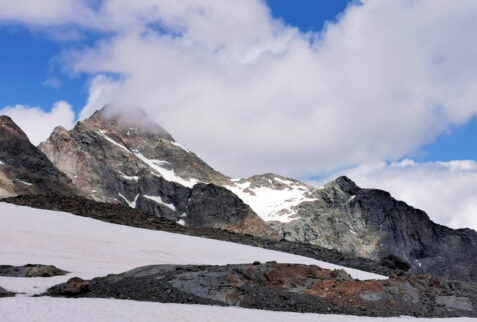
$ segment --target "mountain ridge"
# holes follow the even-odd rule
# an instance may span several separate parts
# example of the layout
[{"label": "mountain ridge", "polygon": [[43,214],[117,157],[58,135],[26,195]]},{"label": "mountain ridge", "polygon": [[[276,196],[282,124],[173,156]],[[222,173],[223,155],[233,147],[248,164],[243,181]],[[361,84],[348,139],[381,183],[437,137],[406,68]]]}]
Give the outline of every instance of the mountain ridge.
[{"label": "mountain ridge", "polygon": [[193,153],[180,146],[166,130],[159,126],[147,126],[155,133],[121,121],[107,108],[93,114],[89,119],[80,122],[70,131],[57,127],[48,140],[40,144],[39,148],[59,170],[66,174],[78,191],[93,200],[111,203],[119,203],[148,213],[152,216],[168,219],[185,226],[218,228],[269,239],[304,243],[330,249],[380,262],[387,262],[420,274],[433,274],[440,277],[477,282],[477,233],[469,229],[455,230],[436,224],[424,212],[395,199],[386,191],[360,188],[348,177],[340,177],[318,189],[296,180],[270,173],[253,176],[247,179],[232,179],[213,169]]}]

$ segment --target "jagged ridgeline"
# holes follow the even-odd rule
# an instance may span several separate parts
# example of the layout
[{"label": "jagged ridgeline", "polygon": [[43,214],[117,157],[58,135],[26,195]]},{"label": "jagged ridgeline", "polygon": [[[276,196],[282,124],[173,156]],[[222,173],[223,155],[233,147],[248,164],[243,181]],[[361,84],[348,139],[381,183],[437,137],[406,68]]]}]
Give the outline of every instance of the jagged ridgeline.
[{"label": "jagged ridgeline", "polygon": [[[0,153],[1,196],[12,196],[22,194],[36,194],[41,192],[77,194],[96,201],[120,204],[146,212],[151,215],[168,219],[187,227],[203,227],[218,228],[268,239],[302,242],[385,263],[413,273],[429,273],[443,278],[477,281],[477,233],[469,229],[455,230],[433,223],[425,213],[395,199],[385,191],[359,188],[350,178],[341,177],[320,188],[315,188],[304,183],[275,174],[258,175],[245,179],[232,179],[213,169],[192,152],[183,147],[163,128],[153,122],[143,123],[150,117],[123,118],[110,108],[103,108],[88,119],[77,123],[74,129],[68,131],[60,127],[56,128],[47,141],[41,144],[38,150],[29,143],[24,134],[20,135],[23,145],[14,147],[42,156],[44,161],[24,165],[26,172],[47,171],[55,174],[51,180],[61,188],[37,186],[37,182],[19,172],[12,173],[9,165],[17,164],[18,152]],[[8,141],[9,132],[2,131],[3,141]],[[39,173],[40,178],[50,178]]]}]

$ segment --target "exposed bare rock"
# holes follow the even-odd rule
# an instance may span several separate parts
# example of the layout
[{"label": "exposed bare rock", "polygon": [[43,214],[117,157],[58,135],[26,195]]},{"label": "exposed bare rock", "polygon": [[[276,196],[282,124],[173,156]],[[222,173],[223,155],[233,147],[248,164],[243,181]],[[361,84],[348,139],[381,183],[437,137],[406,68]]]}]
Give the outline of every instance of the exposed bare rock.
[{"label": "exposed bare rock", "polygon": [[19,277],[48,277],[64,275],[68,273],[68,272],[60,269],[52,265],[32,264],[29,264],[22,266],[0,265],[0,276]]},{"label": "exposed bare rock", "polygon": [[0,298],[6,297],[10,297],[15,296],[15,293],[11,292],[8,291],[1,287],[0,288]]},{"label": "exposed bare rock", "polygon": [[67,296],[76,296],[84,293],[88,291],[90,287],[89,283],[78,277],[73,277],[68,280],[63,286],[62,292]]},{"label": "exposed bare rock", "polygon": [[71,195],[75,193],[74,189],[66,176],[55,168],[55,167],[45,155],[29,142],[28,138],[22,130],[8,117],[4,115],[0,117],[0,198],[29,194],[46,194]]},{"label": "exposed bare rock", "polygon": [[120,274],[97,278],[89,281],[87,290],[74,294],[66,292],[67,284],[61,284],[50,288],[45,295],[54,296],[94,297],[128,299],[163,302],[209,304],[235,306],[258,309],[304,312],[333,313],[374,316],[394,316],[407,315],[419,317],[447,317],[460,316],[477,317],[477,285],[472,283],[445,281],[427,275],[410,277],[395,276],[388,280],[370,280],[364,281],[354,280],[343,270],[328,270],[312,265],[265,263],[250,264],[218,266],[191,266],[162,265],[142,267]]}]

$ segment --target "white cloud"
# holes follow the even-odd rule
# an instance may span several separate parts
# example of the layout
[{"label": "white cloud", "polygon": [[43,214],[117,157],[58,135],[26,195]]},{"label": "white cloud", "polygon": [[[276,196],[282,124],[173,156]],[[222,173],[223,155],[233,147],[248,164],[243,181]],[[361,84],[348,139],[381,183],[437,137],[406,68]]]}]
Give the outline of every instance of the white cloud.
[{"label": "white cloud", "polygon": [[[477,44],[474,40],[474,32],[477,28],[477,2],[461,1],[450,7],[447,1],[364,1],[364,5],[350,7],[336,24],[331,25],[321,34],[304,34],[273,19],[264,4],[259,1],[179,1],[173,3],[149,0],[136,2],[108,1],[101,12],[106,21],[124,21],[125,28],[120,29],[116,37],[104,41],[89,50],[76,52],[70,59],[74,71],[93,73],[115,73],[121,76],[117,83],[108,82],[104,95],[96,95],[100,103],[91,98],[81,116],[89,115],[105,101],[111,101],[130,113],[136,107],[144,108],[177,138],[216,167],[236,176],[271,171],[293,176],[305,176],[352,165],[380,160],[393,160],[415,151],[452,126],[464,123],[477,112]],[[159,33],[137,17],[145,17],[146,22],[158,21],[176,33],[174,37]]]},{"label": "white cloud", "polygon": [[382,162],[369,165],[363,165],[353,169],[344,171],[335,175],[345,174],[355,181],[360,187],[377,188],[388,191],[396,198],[425,211],[433,221],[454,228],[462,228],[467,227],[477,230],[477,161],[459,161],[418,163],[411,160],[404,160],[400,162],[388,164]]},{"label": "white cloud", "polygon": [[48,86],[53,88],[55,89],[59,89],[62,85],[62,84],[61,80],[55,77],[49,77],[51,78],[47,78],[43,83],[44,86]]},{"label": "white cloud", "polygon": [[69,23],[87,24],[92,22],[94,15],[92,10],[88,7],[84,1],[72,0],[17,0],[13,1],[7,0],[0,0],[0,21],[20,22],[22,23],[42,25],[57,25]]},{"label": "white cloud", "polygon": [[[382,160],[394,160],[411,153],[433,140],[440,133],[469,120],[477,111],[477,43],[474,36],[477,26],[477,1],[463,0],[450,5],[447,0],[398,1],[382,0],[365,0],[362,5],[350,6],[336,24],[331,24],[320,34],[304,33],[273,18],[264,2],[257,0],[187,0],[175,1],[153,0],[106,0],[101,8],[94,11],[81,1],[73,1],[79,9],[75,11],[72,3],[48,0],[61,18],[41,18],[42,23],[59,24],[65,21],[84,27],[114,31],[91,48],[65,53],[66,62],[73,71],[89,73],[97,77],[92,83],[88,102],[80,117],[85,117],[108,101],[130,114],[138,107],[146,110],[178,139],[217,168],[232,176],[245,176],[255,173],[272,171],[291,176],[305,177],[343,167]],[[9,13],[15,19],[29,23],[34,20],[27,15]],[[112,74],[119,75],[114,78],[103,76]]]},{"label": "white cloud", "polygon": [[54,128],[60,125],[67,129],[71,129],[74,125],[75,115],[71,106],[67,102],[59,101],[54,104],[50,112],[45,112],[39,107],[30,107],[22,105],[8,106],[0,110],[0,115],[7,115],[24,131],[29,138],[32,144],[36,145],[48,138]]}]

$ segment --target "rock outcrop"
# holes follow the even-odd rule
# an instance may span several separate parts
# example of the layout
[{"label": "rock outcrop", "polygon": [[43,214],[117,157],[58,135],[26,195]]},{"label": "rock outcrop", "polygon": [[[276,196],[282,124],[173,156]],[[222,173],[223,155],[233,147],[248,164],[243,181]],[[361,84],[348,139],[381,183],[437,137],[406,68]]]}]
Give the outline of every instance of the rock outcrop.
[{"label": "rock outcrop", "polygon": [[477,285],[472,283],[444,281],[430,276],[399,277],[395,276],[388,280],[370,280],[364,281],[354,280],[343,270],[326,270],[314,265],[280,264],[272,262],[264,264],[257,263],[252,264],[217,266],[191,266],[162,265],[141,267],[121,274],[107,276],[80,283],[83,287],[80,292],[69,292],[71,282],[51,287],[45,295],[52,296],[113,298],[172,303],[187,303],[238,306],[259,309],[302,312],[333,313],[372,316],[399,316],[403,315],[425,317],[447,317],[460,316],[477,317]]},{"label": "rock outcrop", "polygon": [[19,195],[50,194],[61,195],[71,195],[77,193],[66,176],[58,170],[44,154],[31,144],[28,138],[22,130],[7,116],[0,116],[0,198],[9,197]]},{"label": "rock outcrop", "polygon": [[59,276],[67,274],[68,272],[60,269],[52,265],[32,264],[26,264],[28,265],[20,266],[4,265],[0,265],[0,276],[17,277],[46,277]]}]

